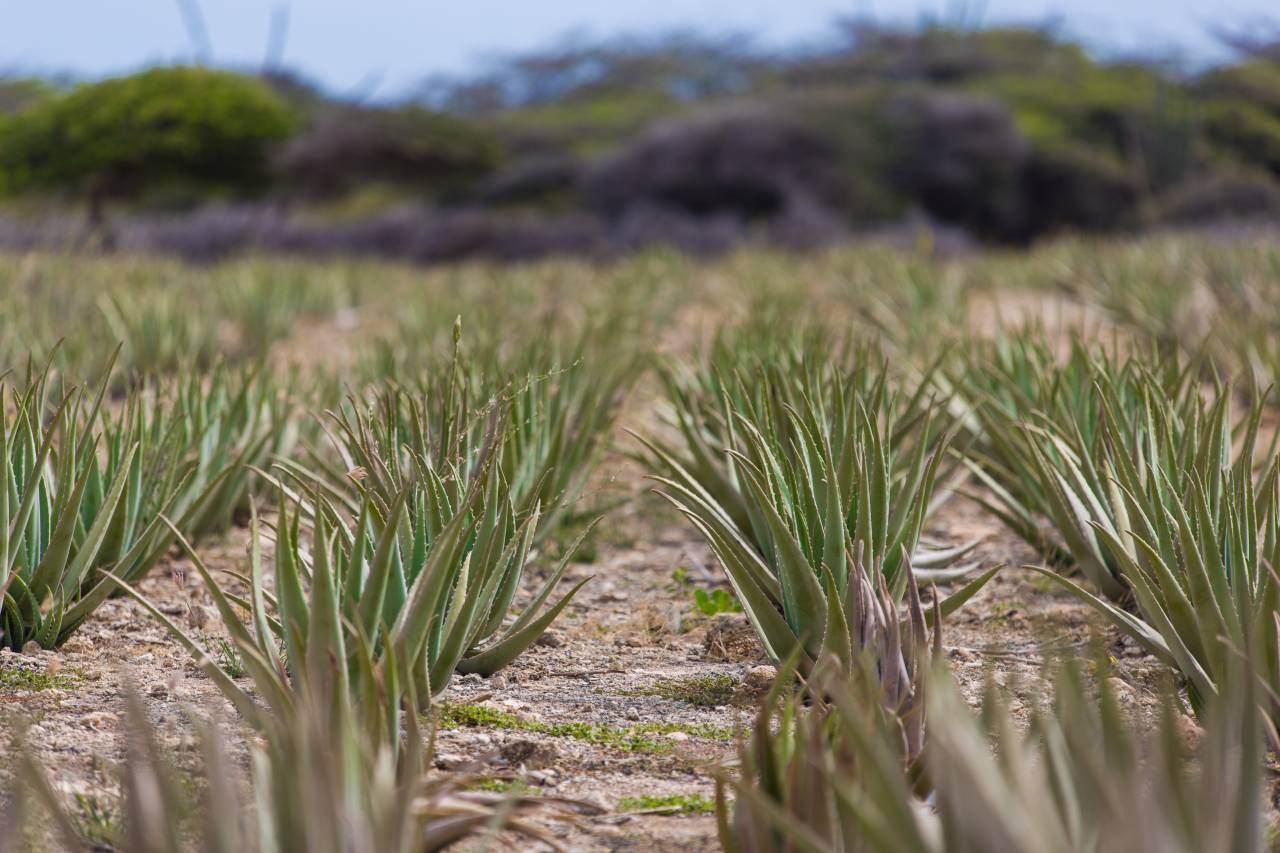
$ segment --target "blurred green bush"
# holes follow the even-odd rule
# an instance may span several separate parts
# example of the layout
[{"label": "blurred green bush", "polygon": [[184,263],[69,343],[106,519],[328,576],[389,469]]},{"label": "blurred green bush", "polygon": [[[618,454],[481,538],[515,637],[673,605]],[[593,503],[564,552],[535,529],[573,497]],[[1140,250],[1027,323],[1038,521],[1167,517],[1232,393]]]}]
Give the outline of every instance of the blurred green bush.
[{"label": "blurred green bush", "polygon": [[1225,216],[1271,218],[1280,170],[1280,64],[1263,51],[1241,51],[1242,60],[1193,74],[1156,62],[1102,61],[1051,29],[951,27],[933,22],[916,29],[890,29],[850,20],[822,47],[779,53],[757,52],[741,41],[687,35],[581,44],[515,56],[467,78],[432,83],[402,103],[378,105],[337,100],[298,76],[278,71],[255,77],[197,68],[163,68],[70,89],[23,77],[0,80],[0,190],[89,199],[97,220],[105,198],[143,198],[152,213],[199,205],[216,193],[267,194],[344,221],[390,215],[408,203],[485,215],[565,216],[578,228],[638,227],[657,221],[683,230],[704,221],[726,235],[778,230],[824,235],[890,222],[917,213],[985,240],[1023,244],[1058,231],[1107,231]]},{"label": "blurred green bush", "polygon": [[55,189],[88,198],[93,221],[101,222],[103,203],[109,198],[135,196],[147,189],[169,183],[197,184],[206,187],[260,188],[269,182],[269,145],[290,135],[298,120],[292,109],[258,80],[239,74],[196,67],[167,67],[75,87],[66,93],[34,99],[0,121],[0,189],[13,193],[29,189]]}]

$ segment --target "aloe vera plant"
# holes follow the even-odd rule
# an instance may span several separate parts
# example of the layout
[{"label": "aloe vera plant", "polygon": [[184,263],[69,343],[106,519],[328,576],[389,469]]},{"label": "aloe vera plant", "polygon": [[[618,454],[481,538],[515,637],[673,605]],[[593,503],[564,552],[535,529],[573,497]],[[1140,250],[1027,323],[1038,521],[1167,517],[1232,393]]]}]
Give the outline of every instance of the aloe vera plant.
[{"label": "aloe vera plant", "polygon": [[166,374],[188,368],[202,368],[211,364],[218,349],[217,318],[205,311],[193,310],[193,294],[173,287],[153,286],[145,288],[116,288],[100,297],[99,307],[114,340],[123,342],[123,367],[142,375]]},{"label": "aloe vera plant", "polygon": [[49,405],[48,372],[37,375],[29,367],[24,390],[0,388],[0,398],[6,398],[0,420],[0,593],[4,595],[0,623],[4,644],[17,651],[32,641],[45,648],[59,647],[115,587],[103,583],[101,570],[109,566],[137,577],[150,568],[168,542],[154,505],[145,506],[136,441],[114,443],[105,465],[100,465],[97,453],[101,436],[91,427],[102,400],[105,384],[89,404],[83,389],[67,391],[56,405]]},{"label": "aloe vera plant", "polygon": [[[1122,496],[1115,487],[1116,469],[1127,460],[1160,454],[1165,463],[1180,468],[1201,437],[1199,389],[1190,366],[1172,359],[1153,369],[1145,359],[1113,356],[1075,340],[1067,360],[1061,362],[1039,334],[1024,333],[1006,340],[977,346],[955,379],[942,379],[956,389],[952,405],[969,438],[965,450],[966,464],[985,489],[971,495],[1055,566],[1075,565],[1094,587],[1112,600],[1122,600],[1128,592],[1117,563],[1102,546],[1095,524],[1118,536],[1126,523]],[[1040,521],[1047,520],[1053,533],[1046,535]]]},{"label": "aloe vera plant", "polygon": [[[469,484],[424,466],[387,507],[365,492],[357,517],[351,522],[319,491],[298,495],[282,482],[275,531],[274,583],[267,587],[261,562],[258,523],[254,518],[246,600],[234,599],[224,593],[186,538],[179,538],[209,590],[236,649],[269,704],[286,706],[301,670],[322,659],[344,661],[340,676],[346,688],[362,698],[385,693],[387,738],[396,740],[399,709],[407,696],[426,702],[445,688],[455,671],[493,674],[530,646],[563,610],[586,581],[579,582],[554,604],[546,606],[565,573],[573,547],[513,621],[507,618],[529,558],[536,513],[519,521],[497,465],[488,462]],[[247,715],[254,703],[247,693],[215,667],[209,674]],[[202,658],[204,649],[155,607],[140,599],[189,651]],[[242,624],[237,605],[251,611],[250,626]]]},{"label": "aloe vera plant", "polygon": [[161,516],[171,517],[183,532],[194,538],[226,530],[256,481],[251,465],[265,465],[291,442],[289,408],[272,381],[253,371],[232,377],[218,369],[209,377],[192,377],[183,384],[135,387],[120,407],[104,405],[112,370],[110,362],[97,389],[66,389],[51,377],[49,366],[39,375],[29,367],[21,391],[14,387],[4,421],[3,473],[9,486],[0,508],[7,544],[0,551],[0,590],[6,590],[3,621],[4,642],[17,650],[30,641],[49,649],[61,645],[101,602],[118,589],[102,577],[105,572],[134,584],[150,571],[173,543],[173,534]]},{"label": "aloe vera plant", "polygon": [[175,509],[167,512],[184,534],[195,541],[227,531],[237,517],[247,514],[250,499],[267,484],[259,472],[291,454],[298,439],[296,405],[292,398],[293,377],[280,378],[271,372],[264,361],[242,368],[219,365],[204,375],[194,375],[162,392],[159,404],[168,422],[164,437],[176,447],[189,474]]},{"label": "aloe vera plant", "polygon": [[[880,404],[870,411],[855,387],[847,388],[837,377],[831,391],[822,392],[811,372],[802,379],[767,378],[760,383],[761,397],[791,393],[794,403],[761,404],[750,396],[725,412],[731,442],[723,470],[698,450],[695,458],[706,463],[694,473],[656,443],[646,444],[662,475],[654,476],[661,493],[698,528],[715,553],[768,655],[779,661],[799,652],[810,663],[826,651],[848,664],[883,631],[897,632],[897,604],[905,597],[918,608],[912,553],[917,549],[946,440],[933,438],[932,413],[923,410],[906,463],[898,461],[894,424],[883,401],[888,392],[880,381],[871,400]],[[987,572],[949,599],[943,610],[949,612],[973,594],[992,574]],[[899,667],[892,648],[885,666]],[[778,386],[792,381],[801,388],[792,392]],[[717,496],[726,494],[734,499],[727,507]]]},{"label": "aloe vera plant", "polygon": [[1053,706],[1036,709],[1024,731],[997,690],[988,688],[981,715],[971,711],[942,667],[934,667],[925,677],[930,736],[922,756],[913,755],[902,736],[900,722],[876,700],[876,681],[864,670],[850,674],[837,667],[821,667],[802,694],[781,700],[776,692],[763,706],[749,741],[741,745],[738,765],[719,774],[717,801],[721,843],[725,851],[784,850],[860,851],[866,853],[975,853],[998,850],[1014,853],[1121,853],[1139,849],[1181,853],[1261,853],[1264,849],[1262,787],[1263,741],[1249,679],[1237,677],[1214,705],[1200,756],[1193,756],[1179,733],[1177,693],[1166,689],[1157,725],[1124,715],[1105,677],[1096,692],[1074,668],[1066,667],[1056,674]]},{"label": "aloe vera plant", "polygon": [[[1118,575],[1132,595],[1132,609],[1115,604],[1046,569],[1038,569],[1085,601],[1143,648],[1185,676],[1193,706],[1202,710],[1215,695],[1243,649],[1258,649],[1251,659],[1268,690],[1273,723],[1280,708],[1280,629],[1275,618],[1280,611],[1280,585],[1274,569],[1280,556],[1280,466],[1274,444],[1260,446],[1259,434],[1266,403],[1255,400],[1250,415],[1237,424],[1231,413],[1231,392],[1223,387],[1185,429],[1180,441],[1169,421],[1175,416],[1170,406],[1158,407],[1142,444],[1132,456],[1123,446],[1107,456],[1116,510],[1114,519],[1090,519],[1101,552],[1118,567]],[[1264,467],[1255,471],[1259,457]]]},{"label": "aloe vera plant", "polygon": [[[725,513],[745,539],[768,559],[775,539],[749,472],[760,473],[772,488],[770,495],[784,518],[803,512],[825,512],[825,496],[838,497],[840,505],[829,508],[842,520],[850,541],[864,541],[870,558],[888,573],[896,597],[905,589],[895,578],[903,544],[907,546],[915,570],[925,577],[965,556],[976,543],[941,548],[920,541],[924,523],[934,510],[934,483],[948,471],[946,415],[933,399],[928,382],[918,382],[910,394],[897,391],[886,363],[864,347],[842,355],[829,335],[818,334],[767,342],[759,349],[735,336],[719,337],[701,367],[692,371],[673,361],[659,370],[667,400],[666,416],[679,438],[642,437],[641,461],[663,481],[706,496]],[[822,549],[818,541],[835,516],[824,516],[822,525],[800,519],[807,556],[815,562]],[[836,489],[827,489],[824,464],[829,466]],[[830,548],[841,547],[829,533]]]},{"label": "aloe vera plant", "polygon": [[[307,465],[290,466],[294,475],[328,482],[332,495],[354,515],[361,497],[347,487],[349,471],[361,472],[360,492],[371,492],[385,506],[424,462],[441,469],[455,466],[462,481],[470,480],[485,462],[488,444],[496,440],[502,445],[495,459],[520,519],[538,513],[534,534],[536,543],[586,514],[579,504],[616,421],[627,378],[635,375],[636,361],[590,368],[576,355],[563,367],[553,353],[530,347],[519,355],[513,368],[478,362],[462,353],[460,323],[455,327],[453,356],[446,364],[428,367],[397,383],[382,382],[368,401],[356,396],[331,417],[330,433],[335,454],[312,453]],[[500,431],[493,428],[500,420],[505,426]]]}]

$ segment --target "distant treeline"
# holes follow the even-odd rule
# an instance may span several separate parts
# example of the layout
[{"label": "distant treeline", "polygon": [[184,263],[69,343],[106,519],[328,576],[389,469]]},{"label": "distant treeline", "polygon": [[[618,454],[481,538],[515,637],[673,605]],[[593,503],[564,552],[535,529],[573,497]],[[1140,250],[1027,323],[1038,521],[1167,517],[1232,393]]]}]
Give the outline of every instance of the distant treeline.
[{"label": "distant treeline", "polygon": [[[1050,29],[922,27],[904,31],[845,22],[827,46],[779,55],[751,50],[735,39],[686,36],[607,42],[515,57],[471,78],[430,80],[410,102],[378,106],[335,99],[297,77],[281,73],[250,75],[199,68],[157,68],[126,77],[68,87],[37,80],[0,79],[0,190],[12,198],[0,220],[0,244],[28,245],[90,238],[207,256],[245,248],[369,252],[430,260],[471,255],[521,257],[552,252],[610,253],[660,241],[711,252],[747,238],[810,246],[913,217],[993,243],[1022,244],[1063,230],[1104,232],[1236,220],[1280,220],[1280,28],[1227,39],[1238,59],[1194,74],[1155,60],[1102,61]],[[49,225],[47,215],[73,201],[86,205],[85,226]]]}]

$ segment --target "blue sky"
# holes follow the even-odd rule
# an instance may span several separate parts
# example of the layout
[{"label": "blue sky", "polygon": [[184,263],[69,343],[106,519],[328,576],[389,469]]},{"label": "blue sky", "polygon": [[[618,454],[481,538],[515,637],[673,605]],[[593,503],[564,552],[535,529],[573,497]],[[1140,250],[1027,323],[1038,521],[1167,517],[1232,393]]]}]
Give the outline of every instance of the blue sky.
[{"label": "blue sky", "polygon": [[[429,73],[465,71],[493,55],[543,46],[570,33],[598,36],[688,28],[749,33],[762,46],[783,46],[822,38],[834,15],[869,12],[884,20],[912,21],[922,14],[944,12],[958,0],[582,0],[291,0],[284,60],[337,92],[375,84],[377,97],[392,97]],[[66,72],[87,77],[110,74],[157,62],[183,61],[192,55],[178,0],[0,0],[0,72]],[[1199,0],[1062,0],[1052,4],[1028,0],[968,0],[987,22],[1064,20],[1070,33],[1101,50],[1125,52],[1176,49],[1198,61],[1221,55],[1207,29],[1216,25],[1237,26],[1265,16],[1274,4],[1255,0],[1215,0],[1211,7]],[[270,22],[280,0],[200,0],[215,60],[222,64],[259,65],[266,53]]]}]

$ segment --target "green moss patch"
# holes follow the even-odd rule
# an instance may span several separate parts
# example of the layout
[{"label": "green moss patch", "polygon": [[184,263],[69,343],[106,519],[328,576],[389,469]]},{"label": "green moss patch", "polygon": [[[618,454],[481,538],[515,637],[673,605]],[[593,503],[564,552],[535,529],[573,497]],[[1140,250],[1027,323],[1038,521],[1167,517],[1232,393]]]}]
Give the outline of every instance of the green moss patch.
[{"label": "green moss patch", "polygon": [[700,794],[678,794],[663,796],[643,796],[623,797],[618,804],[618,811],[627,812],[658,812],[666,814],[710,814],[715,812],[715,803],[713,798]]},{"label": "green moss patch", "polygon": [[617,749],[626,752],[664,752],[673,749],[673,743],[662,736],[677,733],[709,740],[730,741],[737,735],[734,730],[721,727],[672,723],[646,723],[623,727],[613,727],[601,722],[544,723],[522,719],[511,713],[480,705],[468,704],[447,704],[440,709],[440,724],[443,728],[484,727],[522,731],[572,739]]},{"label": "green moss patch", "polygon": [[24,669],[0,669],[0,690],[8,690],[34,692],[56,689],[72,689],[80,683],[80,676],[68,674],[52,674],[44,670]]}]

